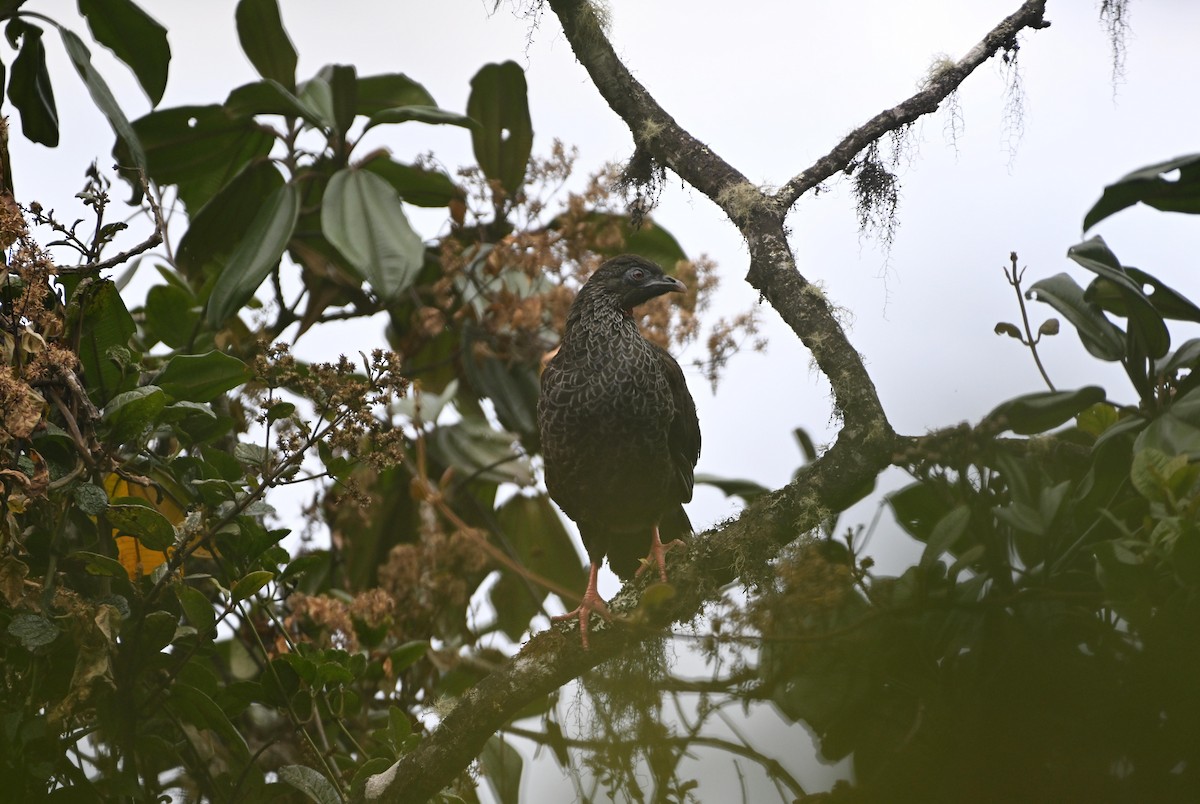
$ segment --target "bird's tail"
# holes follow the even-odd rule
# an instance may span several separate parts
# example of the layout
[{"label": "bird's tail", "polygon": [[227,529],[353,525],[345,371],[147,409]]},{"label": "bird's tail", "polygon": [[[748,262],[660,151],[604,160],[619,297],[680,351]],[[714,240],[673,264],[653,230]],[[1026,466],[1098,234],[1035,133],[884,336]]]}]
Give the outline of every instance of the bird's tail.
[{"label": "bird's tail", "polygon": [[[633,578],[643,559],[649,554],[653,531],[648,531],[643,538],[613,538],[608,549],[608,558],[610,567],[623,582]],[[687,542],[693,534],[692,525],[682,505],[678,505],[663,515],[659,523],[659,539],[665,544],[677,539]]]}]

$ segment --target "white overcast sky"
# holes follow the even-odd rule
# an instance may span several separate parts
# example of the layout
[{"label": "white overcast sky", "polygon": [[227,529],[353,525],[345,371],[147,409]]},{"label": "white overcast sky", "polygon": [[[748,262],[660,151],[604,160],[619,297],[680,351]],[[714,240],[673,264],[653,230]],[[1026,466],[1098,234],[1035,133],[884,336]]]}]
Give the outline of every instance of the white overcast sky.
[{"label": "white overcast sky", "polygon": [[[865,358],[895,429],[910,435],[980,417],[1008,396],[1043,390],[1034,365],[1017,342],[992,334],[995,321],[1018,321],[1015,300],[1000,271],[1013,249],[1028,268],[1027,282],[1066,270],[1087,281],[1065,258],[1066,248],[1082,239],[1081,218],[1109,181],[1146,164],[1200,150],[1200,108],[1193,80],[1200,71],[1200,4],[1190,0],[1132,0],[1125,76],[1113,86],[1109,42],[1098,20],[1098,0],[1051,0],[1048,30],[1022,34],[1019,72],[1023,95],[1019,133],[1005,111],[1009,93],[998,58],[979,69],[959,92],[963,126],[952,144],[944,112],[918,123],[900,171],[902,191],[895,242],[889,255],[859,235],[847,181],[830,181],[827,192],[801,201],[789,222],[800,269],[846,311],[851,340]],[[1019,0],[844,0],[838,3],[805,1],[613,0],[611,35],[627,65],[677,120],[755,182],[778,185],[813,162],[862,121],[911,94],[939,56],[962,57],[997,21],[1017,8]],[[473,73],[485,62],[514,59],[527,70],[537,152],[545,153],[554,137],[578,148],[584,170],[630,155],[631,136],[596,93],[549,11],[534,20],[515,14],[508,0],[493,14],[491,0],[420,2],[281,0],[284,20],[299,53],[301,79],[328,63],[354,63],[361,74],[401,70],[425,85],[442,107],[463,112]],[[809,354],[766,308],[768,352],[737,357],[715,396],[696,374],[690,376],[705,438],[699,470],[782,485],[799,463],[790,430],[805,426],[819,443],[833,438],[827,385],[811,370]],[[163,106],[220,102],[231,87],[257,78],[237,45],[232,0],[142,0],[142,6],[168,27],[174,58]],[[9,139],[19,199],[67,210],[91,159],[107,164],[113,138],[63,57],[59,44],[47,36],[63,132],[61,146],[53,151],[24,142],[15,127]],[[1194,266],[1200,228],[1192,218],[1140,209],[1126,211],[1096,228],[1123,261],[1149,271],[1188,296],[1200,296],[1200,276]],[[656,216],[691,254],[708,253],[721,265],[720,310],[733,312],[756,302],[744,281],[748,258],[738,233],[707,199],[670,178]],[[1120,373],[1089,358],[1068,326],[1043,345],[1043,360],[1060,389],[1100,381],[1116,399],[1132,399]],[[409,124],[376,130],[400,159],[431,149],[450,167],[470,162],[469,136],[462,130]],[[125,68],[99,52],[95,60],[133,117],[148,111],[147,102]],[[703,526],[733,513],[734,505],[712,490],[698,493],[691,518]],[[889,566],[908,554],[897,531],[884,525],[871,546]],[[84,31],[68,0],[34,0],[27,5]],[[342,342],[324,338],[333,353],[369,348],[360,333]],[[854,511],[842,525],[870,520],[873,502]],[[417,217],[426,238],[436,236],[437,220]],[[1035,326],[1050,310],[1034,304]],[[1177,340],[1200,334],[1180,329]]]}]

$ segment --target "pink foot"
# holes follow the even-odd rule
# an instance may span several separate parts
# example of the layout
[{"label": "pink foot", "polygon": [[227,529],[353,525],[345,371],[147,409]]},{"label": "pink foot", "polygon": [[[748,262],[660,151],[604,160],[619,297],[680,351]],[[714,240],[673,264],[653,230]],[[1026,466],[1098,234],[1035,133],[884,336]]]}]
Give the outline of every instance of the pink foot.
[{"label": "pink foot", "polygon": [[607,621],[611,621],[611,615],[604,601],[598,594],[597,585],[598,565],[593,563],[590,567],[588,585],[578,607],[574,610],[565,614],[551,617],[551,620],[557,622],[578,619],[580,626],[580,632],[582,645],[585,650],[589,649],[588,633],[590,616],[592,612],[596,612]]},{"label": "pink foot", "polygon": [[676,547],[687,547],[682,540],[676,539],[664,545],[661,541],[657,525],[653,533],[651,549],[649,554],[635,573],[635,577],[639,576],[654,562],[658,568],[661,580],[666,583],[667,577],[665,566],[665,557],[667,552]]}]

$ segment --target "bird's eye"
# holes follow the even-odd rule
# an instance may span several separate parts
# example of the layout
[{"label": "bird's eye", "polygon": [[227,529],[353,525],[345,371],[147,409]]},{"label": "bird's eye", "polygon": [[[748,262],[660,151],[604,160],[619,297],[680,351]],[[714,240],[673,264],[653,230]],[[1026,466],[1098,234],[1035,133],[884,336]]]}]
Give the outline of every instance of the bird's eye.
[{"label": "bird's eye", "polygon": [[629,278],[633,281],[639,283],[645,279],[646,273],[643,269],[635,268],[629,272]]}]

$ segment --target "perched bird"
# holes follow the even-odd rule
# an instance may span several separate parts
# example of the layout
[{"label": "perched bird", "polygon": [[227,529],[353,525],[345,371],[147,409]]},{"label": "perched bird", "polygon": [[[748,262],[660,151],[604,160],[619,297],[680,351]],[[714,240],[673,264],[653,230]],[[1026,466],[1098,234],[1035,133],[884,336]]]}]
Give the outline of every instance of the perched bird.
[{"label": "perched bird", "polygon": [[622,255],[606,261],[586,282],[569,310],[561,346],[542,373],[538,415],[548,493],[577,525],[590,559],[589,582],[578,609],[554,619],[579,618],[582,644],[587,648],[589,617],[593,610],[608,619],[608,610],[597,590],[597,572],[607,554],[613,571],[625,581],[653,561],[665,582],[664,554],[692,530],[682,505],[692,499],[694,467],[700,454],[701,436],[695,406],[679,365],[665,350],[643,338],[631,312],[636,306],[665,293],[684,291],[685,286],[654,263],[635,255]]}]

